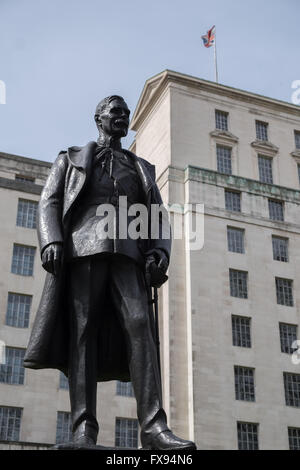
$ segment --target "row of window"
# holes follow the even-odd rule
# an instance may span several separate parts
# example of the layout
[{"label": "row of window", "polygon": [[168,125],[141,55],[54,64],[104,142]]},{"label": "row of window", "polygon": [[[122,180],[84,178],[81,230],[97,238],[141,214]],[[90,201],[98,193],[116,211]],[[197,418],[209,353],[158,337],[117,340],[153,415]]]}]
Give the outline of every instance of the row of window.
[{"label": "row of window", "polygon": [[[235,392],[235,396],[236,400],[252,402],[255,402],[255,370],[256,369],[242,366],[234,366]],[[297,374],[285,372],[283,374],[283,378],[285,394],[285,399],[286,405],[298,408],[300,407],[300,374]]]},{"label": "row of window", "polygon": [[[22,414],[22,408],[10,407],[0,407],[0,440],[9,441],[18,441],[20,433]],[[138,422],[136,419],[122,418],[115,418],[115,446],[121,448],[125,447],[130,448],[138,448]],[[239,450],[259,450],[259,424],[239,421],[237,424],[237,438]],[[71,440],[71,416],[69,412],[61,412],[60,410],[57,414],[56,443],[67,442]],[[290,450],[300,450],[300,428],[288,427],[288,437]]]},{"label": "row of window", "polygon": [[[7,441],[19,441],[20,430],[21,426],[22,414],[23,409],[16,407],[4,407],[0,406],[0,440]],[[138,448],[138,423],[137,419],[120,418],[116,418],[115,423],[115,446],[119,447]],[[59,443],[71,441],[71,413],[59,411],[57,414],[56,439],[56,443]]]},{"label": "row of window", "polygon": [[[11,273],[27,276],[33,275],[34,260],[36,249],[35,247],[17,244],[14,244],[13,249],[13,253],[11,269]],[[236,191],[225,190],[225,208],[230,211],[241,212],[241,193]],[[271,220],[280,221],[284,221],[284,209],[283,202],[271,199],[268,200],[269,210],[269,216]],[[25,218],[21,219],[25,221]]]},{"label": "row of window", "polygon": [[[229,113],[224,111],[219,110],[215,110],[215,121],[216,129],[226,131],[228,131]],[[255,123],[256,139],[264,142],[268,141],[268,131],[269,125],[267,122],[256,120]],[[296,149],[300,149],[300,133],[299,129],[294,131],[295,145]]]},{"label": "row of window", "polygon": [[[233,227],[227,226],[227,236],[228,250],[235,253],[244,254],[245,252],[245,230],[237,227]],[[288,248],[288,238],[281,237],[272,235],[272,241],[273,259],[276,261],[287,262],[289,261]]]},{"label": "row of window", "polygon": [[[241,192],[229,190],[225,189],[225,209],[229,211],[237,212],[241,212]],[[284,202],[273,199],[268,199],[269,216],[270,220],[279,221],[284,221]]]},{"label": "row of window", "polygon": [[[218,172],[223,173],[228,175],[232,175],[232,148],[220,145],[217,145],[217,166]],[[273,184],[273,178],[272,157],[270,157],[259,154],[258,159],[259,181],[263,183]],[[299,181],[300,183],[300,164],[297,165],[298,171]]]},{"label": "row of window", "polygon": [[[24,383],[24,373],[25,375],[23,364],[25,349],[5,346],[5,362],[0,365],[0,382],[10,384],[18,384],[20,385]],[[251,348],[252,343],[251,334],[251,318],[237,315],[232,315],[232,337],[233,345],[238,347]],[[282,353],[292,354],[296,348],[293,348],[293,344],[297,339],[297,325],[290,324],[279,322],[279,333],[281,349]],[[131,382],[122,382],[118,381],[116,391],[117,395],[132,397],[135,395],[134,394]],[[68,381],[66,377],[63,373],[60,373],[59,386],[62,389],[68,389]]]},{"label": "row of window", "polygon": [[[248,299],[248,272],[233,269],[229,269],[230,295],[237,298]],[[275,281],[277,304],[287,306],[294,307],[293,292],[293,281],[289,279],[280,278],[276,277]]]},{"label": "row of window", "polygon": [[[251,348],[252,343],[251,336],[251,318],[238,315],[232,315],[232,336],[233,346],[235,346],[247,348]],[[293,343],[297,340],[297,325],[280,322],[279,325],[279,334],[281,350],[282,353],[292,354],[296,348],[293,347]]]}]

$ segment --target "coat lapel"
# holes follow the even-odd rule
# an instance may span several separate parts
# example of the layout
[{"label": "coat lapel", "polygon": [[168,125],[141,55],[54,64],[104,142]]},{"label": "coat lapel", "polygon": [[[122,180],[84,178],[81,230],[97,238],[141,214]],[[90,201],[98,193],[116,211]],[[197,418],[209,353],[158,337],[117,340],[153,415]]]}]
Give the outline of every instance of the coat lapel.
[{"label": "coat lapel", "polygon": [[67,155],[68,153],[68,158],[72,166],[78,169],[84,170],[86,174],[91,166],[93,156],[95,148],[98,143],[92,141],[83,147],[72,147],[68,148]]},{"label": "coat lapel", "polygon": [[127,150],[123,150],[126,154],[130,156],[134,161],[137,172],[141,180],[144,191],[147,197],[147,195],[150,190],[154,184],[153,180],[150,175],[150,174],[142,160],[133,153]]},{"label": "coat lapel", "polygon": [[66,194],[64,202],[63,219],[64,219],[81,191],[84,185],[86,180],[89,176],[92,165],[94,151],[97,144],[93,140],[86,145],[87,146],[81,147],[72,147],[68,148],[67,154],[70,164],[69,170],[67,175],[66,186]]}]

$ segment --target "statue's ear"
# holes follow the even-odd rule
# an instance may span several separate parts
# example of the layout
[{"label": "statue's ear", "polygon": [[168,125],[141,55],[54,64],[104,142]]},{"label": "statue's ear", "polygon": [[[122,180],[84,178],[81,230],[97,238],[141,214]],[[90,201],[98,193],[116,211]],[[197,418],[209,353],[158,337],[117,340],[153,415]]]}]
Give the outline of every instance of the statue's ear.
[{"label": "statue's ear", "polygon": [[100,116],[99,114],[95,114],[94,116],[94,120],[95,120],[97,126],[100,125],[101,121]]}]

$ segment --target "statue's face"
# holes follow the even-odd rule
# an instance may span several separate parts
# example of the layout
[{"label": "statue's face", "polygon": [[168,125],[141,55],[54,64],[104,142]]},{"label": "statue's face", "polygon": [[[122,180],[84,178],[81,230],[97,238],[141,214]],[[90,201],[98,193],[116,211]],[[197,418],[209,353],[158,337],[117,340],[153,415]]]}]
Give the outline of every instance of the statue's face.
[{"label": "statue's face", "polygon": [[129,118],[130,112],[126,104],[126,103],[117,99],[112,101],[111,101],[103,111],[99,117],[98,123],[98,127],[100,127],[104,133],[104,134],[118,138],[125,137],[128,132],[129,122]]}]

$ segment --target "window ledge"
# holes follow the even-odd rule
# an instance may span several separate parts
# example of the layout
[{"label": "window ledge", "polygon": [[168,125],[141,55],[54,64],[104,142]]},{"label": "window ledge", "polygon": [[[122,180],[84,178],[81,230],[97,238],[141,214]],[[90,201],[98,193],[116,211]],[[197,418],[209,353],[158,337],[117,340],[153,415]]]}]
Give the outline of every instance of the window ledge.
[{"label": "window ledge", "polygon": [[292,156],[296,158],[300,159],[300,149],[297,149],[292,152],[291,153]]},{"label": "window ledge", "polygon": [[269,156],[274,156],[278,153],[279,149],[277,146],[268,141],[264,141],[256,140],[250,144],[256,150],[265,154]]},{"label": "window ledge", "polygon": [[211,137],[218,139],[225,142],[233,144],[238,142],[239,140],[240,139],[230,132],[228,131],[215,129],[214,131],[210,132]]}]

